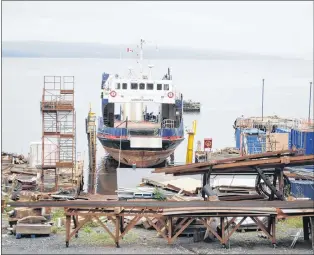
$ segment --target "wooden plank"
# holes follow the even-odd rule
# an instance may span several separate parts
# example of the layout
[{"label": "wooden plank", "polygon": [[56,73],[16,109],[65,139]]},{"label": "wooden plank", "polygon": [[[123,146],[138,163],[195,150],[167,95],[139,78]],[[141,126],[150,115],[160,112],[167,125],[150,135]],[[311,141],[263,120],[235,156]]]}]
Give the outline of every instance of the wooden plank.
[{"label": "wooden plank", "polygon": [[16,233],[19,234],[50,234],[51,232],[51,225],[49,224],[31,224],[17,223],[16,228]]},{"label": "wooden plank", "polygon": [[[233,163],[217,164],[212,166],[213,174],[217,172],[224,172],[220,170],[234,171],[238,168],[243,172],[246,168],[255,166],[260,168],[279,167],[283,166],[296,165],[305,165],[314,163],[313,155],[309,155],[307,156],[295,156],[289,158],[290,162],[286,164],[283,158],[267,159],[263,159],[246,161]],[[190,167],[186,167],[184,164],[181,168],[177,169],[168,168],[163,170],[164,173],[169,174],[182,174],[186,173],[193,174],[198,174],[203,173],[208,171],[208,166],[201,168],[196,167],[198,166]],[[157,173],[156,170],[152,173]],[[200,163],[195,163],[198,164]]]},{"label": "wooden plank", "polygon": [[283,150],[285,151],[280,150],[282,151],[266,152],[268,153],[255,154],[238,157],[231,158],[209,162],[195,163],[177,166],[170,167],[164,168],[157,168],[152,172],[154,173],[169,172],[170,170],[174,171],[177,170],[194,168],[201,167],[205,167],[212,166],[224,163],[228,163],[241,161],[249,159],[255,159],[267,157],[278,157],[279,155],[288,154],[294,155],[298,151],[290,150]]}]

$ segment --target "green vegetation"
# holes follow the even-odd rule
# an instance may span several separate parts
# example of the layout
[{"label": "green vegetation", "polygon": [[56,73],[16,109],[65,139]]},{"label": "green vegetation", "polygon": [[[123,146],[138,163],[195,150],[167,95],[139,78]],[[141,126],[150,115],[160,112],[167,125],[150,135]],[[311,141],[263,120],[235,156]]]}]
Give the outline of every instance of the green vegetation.
[{"label": "green vegetation", "polygon": [[160,193],[160,191],[156,186],[153,193],[154,194],[154,198],[158,200],[163,200],[161,201],[166,200],[166,198],[162,193],[161,191]]},{"label": "green vegetation", "polygon": [[302,228],[303,226],[303,224],[302,217],[292,217],[285,219],[282,223],[283,225],[288,227],[291,228]]},{"label": "green vegetation", "polygon": [[90,227],[88,226],[84,226],[83,229],[84,232],[87,233],[91,233],[92,231]]},{"label": "green vegetation", "polygon": [[61,209],[57,209],[53,211],[52,214],[52,219],[55,223],[57,219],[60,218],[66,217],[65,216],[65,214],[64,210]]},{"label": "green vegetation", "polygon": [[[110,245],[114,244],[114,241],[113,240],[107,232],[104,232],[98,233],[93,230],[89,228],[88,229],[87,231],[91,231],[87,233],[84,227],[84,232],[86,233],[83,238],[79,241],[85,243],[83,244],[94,245]],[[132,232],[129,232],[124,236],[123,241],[128,242],[133,242],[138,239],[138,235]]]},{"label": "green vegetation", "polygon": [[91,221],[87,222],[85,225],[84,223],[84,227],[90,227],[91,228],[98,227],[101,225],[97,222],[95,221]]},{"label": "green vegetation", "polygon": [[286,233],[284,232],[288,229],[295,229],[302,228],[303,226],[303,224],[302,217],[289,217],[291,218],[282,219],[278,221],[277,228],[278,233]]}]

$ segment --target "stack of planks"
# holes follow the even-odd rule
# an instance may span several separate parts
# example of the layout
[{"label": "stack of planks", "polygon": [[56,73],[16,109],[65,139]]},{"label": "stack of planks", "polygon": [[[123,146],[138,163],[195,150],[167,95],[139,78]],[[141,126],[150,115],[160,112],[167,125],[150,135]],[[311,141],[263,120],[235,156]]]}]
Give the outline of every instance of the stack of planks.
[{"label": "stack of planks", "polygon": [[174,176],[181,175],[185,175],[200,174],[207,173],[210,168],[212,174],[219,173],[246,173],[255,172],[253,168],[257,167],[261,169],[280,168],[288,166],[314,165],[314,159],[313,155],[300,155],[300,152],[297,150],[285,150],[283,151],[279,151],[263,153],[231,158],[200,163],[196,163],[184,165],[162,168],[158,168],[152,173],[158,173],[173,174]]}]

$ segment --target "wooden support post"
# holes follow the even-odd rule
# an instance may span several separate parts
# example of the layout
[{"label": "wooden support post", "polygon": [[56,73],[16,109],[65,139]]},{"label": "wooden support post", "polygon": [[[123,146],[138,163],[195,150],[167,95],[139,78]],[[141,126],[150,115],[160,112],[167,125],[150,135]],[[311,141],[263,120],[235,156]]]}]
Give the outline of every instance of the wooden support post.
[{"label": "wooden support post", "polygon": [[310,217],[311,232],[312,246],[313,251],[314,249],[314,217]]},{"label": "wooden support post", "polygon": [[[203,176],[203,188],[207,183],[207,173],[204,173]],[[205,201],[205,193],[203,189],[202,191],[202,196],[204,199]]]},{"label": "wooden support post", "polygon": [[58,189],[58,177],[57,168],[55,168],[55,190],[57,193]]},{"label": "wooden support post", "polygon": [[271,223],[271,232],[272,240],[271,238],[272,244],[275,248],[276,244],[276,218],[273,214],[271,217],[270,215]]},{"label": "wooden support post", "polygon": [[123,233],[124,231],[124,216],[121,216],[120,219],[120,233]]},{"label": "wooden support post", "polygon": [[308,217],[302,217],[303,219],[303,226],[304,240],[309,240],[309,228],[310,218]]},{"label": "wooden support post", "polygon": [[45,170],[41,169],[41,192],[44,192],[44,171]]},{"label": "wooden support post", "polygon": [[[78,224],[77,225],[78,221],[78,216],[77,215],[73,215],[72,218],[74,225],[73,223],[74,227],[72,228],[76,229]],[[78,238],[78,230],[75,234],[75,238]]]},{"label": "wooden support post", "polygon": [[[277,168],[274,172],[273,179],[273,186],[276,187],[277,179],[278,174],[279,174],[277,170]],[[273,190],[271,191],[271,195],[269,199],[270,200],[274,200],[274,196],[275,194]]]},{"label": "wooden support post", "polygon": [[173,235],[172,230],[172,224],[173,226],[172,221],[172,217],[168,217],[167,221],[168,229],[168,244],[172,243],[171,242],[172,236]]},{"label": "wooden support post", "polygon": [[70,231],[71,221],[71,217],[70,215],[66,215],[66,247],[70,246],[69,245],[70,237]]},{"label": "wooden support post", "polygon": [[120,216],[116,216],[115,225],[115,231],[116,229],[115,235],[115,239],[116,247],[119,248],[120,248],[119,244],[120,228]]},{"label": "wooden support post", "polygon": [[225,236],[225,223],[224,221],[225,217],[220,217],[221,234],[222,244],[224,248],[226,243]]},{"label": "wooden support post", "polygon": [[283,169],[285,168],[282,168],[277,171],[279,171],[278,174],[279,192],[280,191],[283,197],[282,200],[284,200],[284,180]]},{"label": "wooden support post", "polygon": [[267,230],[270,234],[271,233],[272,221],[271,217],[269,217],[271,216],[267,217]]}]

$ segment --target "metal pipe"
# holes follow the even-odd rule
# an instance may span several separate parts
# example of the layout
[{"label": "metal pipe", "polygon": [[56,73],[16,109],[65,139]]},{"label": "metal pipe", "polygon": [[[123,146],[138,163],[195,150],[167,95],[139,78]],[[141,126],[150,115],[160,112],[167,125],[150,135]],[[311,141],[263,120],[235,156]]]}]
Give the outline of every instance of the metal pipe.
[{"label": "metal pipe", "polygon": [[9,205],[12,207],[65,207],[70,208],[85,207],[104,208],[106,207],[110,210],[114,210],[114,207],[126,207],[130,208],[134,207],[143,208],[173,208],[196,207],[204,207],[209,209],[213,208],[226,207],[238,207],[252,208],[261,207],[266,208],[270,207],[275,208],[299,208],[297,209],[306,208],[313,208],[313,201],[307,200],[296,201],[292,202],[288,201],[253,201],[249,200],[245,201],[237,201],[237,204],[233,201],[98,201],[93,201],[85,200],[83,201],[74,200],[70,201],[49,201],[27,202],[9,202],[5,205]]},{"label": "metal pipe", "polygon": [[264,79],[262,79],[262,120],[263,122],[263,117],[264,103]]},{"label": "metal pipe", "polygon": [[310,89],[309,102],[309,106],[308,121],[310,125],[311,117],[311,107],[312,93],[312,82],[310,82]]}]

